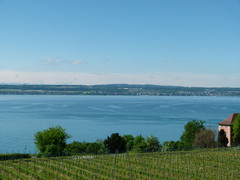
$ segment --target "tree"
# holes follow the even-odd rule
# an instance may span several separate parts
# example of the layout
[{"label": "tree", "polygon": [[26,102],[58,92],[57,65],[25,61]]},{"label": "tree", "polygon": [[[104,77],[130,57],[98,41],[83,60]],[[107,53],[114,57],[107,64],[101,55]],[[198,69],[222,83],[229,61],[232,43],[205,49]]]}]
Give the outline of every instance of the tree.
[{"label": "tree", "polygon": [[139,153],[142,152],[146,152],[147,148],[147,145],[145,139],[142,135],[139,135],[135,137],[133,142],[134,146],[133,144],[133,149],[134,151]]},{"label": "tree", "polygon": [[215,136],[215,132],[213,130],[209,129],[201,129],[201,130],[197,132],[195,138],[193,142],[193,146],[199,148],[209,148],[216,147]]},{"label": "tree", "polygon": [[149,136],[151,137],[147,137],[146,139],[146,143],[147,149],[146,147],[147,152],[157,152],[160,148],[160,143],[157,137],[153,136]]},{"label": "tree", "polygon": [[222,129],[221,129],[218,134],[218,142],[220,147],[227,147],[228,141],[228,137],[227,139],[226,134],[224,130]]},{"label": "tree", "polygon": [[93,143],[87,142],[81,142],[75,141],[71,143],[67,144],[67,148],[66,146],[65,151],[67,155],[84,154],[104,154],[106,151],[104,144],[102,140],[98,140],[95,142],[91,142]]},{"label": "tree", "polygon": [[37,132],[35,135],[35,144],[40,153],[41,156],[49,157],[52,156],[60,156],[64,155],[64,150],[66,146],[66,141],[69,137],[70,139],[70,135],[66,133],[65,129],[64,129],[60,126],[55,126],[57,127],[52,127],[48,129],[41,131]]},{"label": "tree", "polygon": [[126,142],[126,149],[127,151],[131,151],[133,149],[134,143],[133,144],[134,140],[134,137],[132,135],[126,134],[128,135],[124,135],[123,137]]},{"label": "tree", "polygon": [[165,141],[163,144],[162,148],[161,148],[163,152],[170,151],[182,151],[180,150],[184,149],[183,147],[183,143],[180,141]]},{"label": "tree", "polygon": [[106,148],[107,148],[110,153],[114,153],[119,152],[119,153],[127,151],[126,150],[126,142],[123,137],[120,136],[119,133],[112,133],[110,137],[108,135],[107,139],[104,140],[104,144]]},{"label": "tree", "polygon": [[97,154],[95,155],[100,154],[104,154],[105,152],[105,148],[104,144],[99,143],[95,142],[91,143],[88,143],[88,145],[86,151],[87,154]]},{"label": "tree", "polygon": [[82,154],[86,153],[86,151],[88,143],[84,142],[82,142],[74,141],[74,142],[67,144],[66,149],[65,147],[65,152],[67,155]]},{"label": "tree", "polygon": [[206,122],[202,121],[192,120],[193,121],[189,121],[184,127],[184,131],[181,137],[180,138],[183,144],[184,144],[184,148],[187,149],[191,149],[192,147],[192,145],[196,135],[196,133],[202,129],[204,129],[204,123]]},{"label": "tree", "polygon": [[238,114],[235,119],[233,123],[233,128],[232,126],[233,134],[233,142],[235,146],[240,145],[240,114]]}]

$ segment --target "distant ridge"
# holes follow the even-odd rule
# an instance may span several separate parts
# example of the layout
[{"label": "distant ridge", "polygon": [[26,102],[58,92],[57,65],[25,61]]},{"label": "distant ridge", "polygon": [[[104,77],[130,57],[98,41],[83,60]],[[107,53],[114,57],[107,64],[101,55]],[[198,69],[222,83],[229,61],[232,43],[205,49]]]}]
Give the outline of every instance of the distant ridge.
[{"label": "distant ridge", "polygon": [[163,96],[240,96],[240,88],[218,88],[196,87],[171,86],[161,85],[155,85],[147,84],[143,85],[135,84],[117,84],[95,85],[41,85],[19,84],[0,84],[0,94],[17,95],[127,95],[138,96],[142,95]]}]

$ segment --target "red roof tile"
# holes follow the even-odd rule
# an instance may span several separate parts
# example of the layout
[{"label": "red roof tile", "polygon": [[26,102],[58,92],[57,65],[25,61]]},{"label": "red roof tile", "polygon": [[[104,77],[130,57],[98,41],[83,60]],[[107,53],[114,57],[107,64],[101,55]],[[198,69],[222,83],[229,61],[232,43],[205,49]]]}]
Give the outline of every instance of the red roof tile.
[{"label": "red roof tile", "polygon": [[234,120],[237,116],[239,114],[240,114],[240,113],[234,113],[233,114],[229,116],[229,117],[222,121],[217,124],[222,125],[228,125],[228,126],[232,125]]}]

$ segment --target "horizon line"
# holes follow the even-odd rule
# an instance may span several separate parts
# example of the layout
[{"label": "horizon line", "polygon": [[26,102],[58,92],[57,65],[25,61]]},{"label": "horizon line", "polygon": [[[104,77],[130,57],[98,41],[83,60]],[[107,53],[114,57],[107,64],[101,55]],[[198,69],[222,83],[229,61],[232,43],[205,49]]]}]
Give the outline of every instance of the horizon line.
[{"label": "horizon line", "polygon": [[123,83],[116,83],[98,84],[49,84],[51,83],[47,84],[48,83],[43,84],[25,83],[0,83],[0,87],[2,85],[22,86],[20,85],[33,86],[66,86],[112,86],[120,85],[135,86],[151,86],[168,87],[176,87],[193,88],[201,88],[218,89],[225,88],[240,89],[240,87],[233,87],[227,86],[217,87],[199,86],[190,86],[172,85],[167,85],[151,84],[147,84]]}]

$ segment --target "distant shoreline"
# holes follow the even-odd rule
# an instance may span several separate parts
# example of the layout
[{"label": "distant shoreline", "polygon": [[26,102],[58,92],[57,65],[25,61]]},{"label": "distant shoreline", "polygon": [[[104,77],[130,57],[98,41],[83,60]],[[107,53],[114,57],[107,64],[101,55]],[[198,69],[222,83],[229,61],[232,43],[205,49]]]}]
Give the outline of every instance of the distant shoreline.
[{"label": "distant shoreline", "polygon": [[140,85],[118,84],[111,84],[109,85],[0,85],[0,95],[119,95],[142,96],[240,96],[240,88],[218,88],[196,87],[169,86],[151,85]]}]

